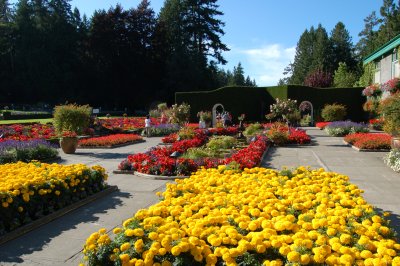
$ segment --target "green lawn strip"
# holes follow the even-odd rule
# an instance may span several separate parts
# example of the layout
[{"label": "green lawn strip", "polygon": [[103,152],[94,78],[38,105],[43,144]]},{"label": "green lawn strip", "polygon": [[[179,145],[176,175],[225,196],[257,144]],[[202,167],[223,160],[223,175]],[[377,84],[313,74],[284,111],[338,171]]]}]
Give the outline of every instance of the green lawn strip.
[{"label": "green lawn strip", "polygon": [[40,124],[52,123],[53,121],[53,119],[52,118],[48,118],[46,119],[31,119],[13,120],[0,120],[0,125],[18,124],[31,123],[42,123]]}]

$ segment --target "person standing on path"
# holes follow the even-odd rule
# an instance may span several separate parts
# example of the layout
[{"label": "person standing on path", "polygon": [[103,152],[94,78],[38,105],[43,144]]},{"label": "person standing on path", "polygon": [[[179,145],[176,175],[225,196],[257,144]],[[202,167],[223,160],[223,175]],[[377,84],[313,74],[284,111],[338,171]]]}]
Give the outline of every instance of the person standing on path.
[{"label": "person standing on path", "polygon": [[150,130],[151,124],[150,115],[147,115],[145,121],[145,136],[148,137],[150,136]]}]

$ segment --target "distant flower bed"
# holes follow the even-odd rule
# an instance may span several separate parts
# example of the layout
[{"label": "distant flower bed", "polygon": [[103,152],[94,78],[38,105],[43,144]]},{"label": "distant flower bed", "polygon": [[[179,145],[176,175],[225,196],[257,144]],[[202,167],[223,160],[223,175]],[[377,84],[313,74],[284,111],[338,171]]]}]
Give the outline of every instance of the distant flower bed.
[{"label": "distant flower bed", "polygon": [[[196,133],[201,134],[207,136],[217,135],[219,136],[223,135],[230,136],[236,135],[238,132],[238,128],[236,127],[218,128],[200,129],[196,129],[193,127],[188,127],[190,128],[185,128]],[[179,134],[173,133],[163,138],[162,141],[163,143],[170,144],[176,142],[179,138]]]},{"label": "distant flower bed", "polygon": [[290,128],[284,123],[275,122],[262,125],[267,129],[266,136],[276,145],[281,146],[287,144],[307,144],[311,142],[310,138],[307,134],[305,130],[300,129],[291,127]]},{"label": "distant flower bed", "polygon": [[[180,128],[179,125],[175,124],[160,124],[150,127],[150,128],[148,132],[148,136],[150,137],[165,136],[179,131]],[[145,135],[145,131],[143,129],[142,133],[143,137]]]},{"label": "distant flower bed", "polygon": [[391,136],[387,134],[383,134],[377,133],[379,134],[369,133],[357,133],[353,134],[349,134],[343,139],[350,144],[353,145],[358,148],[363,149],[373,150],[386,149],[390,149],[391,145]]},{"label": "distant flower bed", "polygon": [[110,135],[106,136],[89,138],[85,139],[80,139],[78,145],[81,147],[109,147],[121,144],[130,143],[131,143],[143,140],[144,139],[140,136],[135,134],[113,134],[115,135]]},{"label": "distant flower bed", "polygon": [[8,140],[18,140],[23,141],[35,139],[51,139],[57,137],[53,126],[45,124],[46,125],[40,124],[27,125],[17,124],[12,125],[4,125],[0,126],[0,142]]},{"label": "distant flower bed", "polygon": [[[145,127],[145,122],[144,124],[145,117],[134,117],[132,118],[115,118],[99,119],[98,122],[99,123],[104,127],[111,130],[118,131],[124,131],[131,130],[140,129]],[[158,120],[154,118],[151,118],[151,125],[155,126],[159,124]]]},{"label": "distant flower bed", "polygon": [[68,165],[48,164],[36,162],[28,163],[19,162],[17,163],[0,165],[0,235],[13,230],[23,225],[88,196],[99,191],[103,190],[106,186],[104,181],[108,178],[105,173],[105,169],[99,166],[88,167],[82,164]]},{"label": "distant flower bed", "polygon": [[362,123],[358,123],[349,121],[334,121],[336,122],[331,122],[329,125],[325,126],[325,130],[329,135],[334,136],[344,136],[353,133],[364,133],[369,132],[369,130],[366,124]]},{"label": "distant flower bed", "polygon": [[32,160],[40,160],[38,161],[54,158],[58,155],[57,147],[44,140],[35,140],[20,141],[12,140],[7,140],[0,143],[0,164],[11,163],[19,161],[28,162]]},{"label": "distant flower bed", "polygon": [[316,127],[322,130],[323,129],[332,122],[317,122],[316,125]]}]

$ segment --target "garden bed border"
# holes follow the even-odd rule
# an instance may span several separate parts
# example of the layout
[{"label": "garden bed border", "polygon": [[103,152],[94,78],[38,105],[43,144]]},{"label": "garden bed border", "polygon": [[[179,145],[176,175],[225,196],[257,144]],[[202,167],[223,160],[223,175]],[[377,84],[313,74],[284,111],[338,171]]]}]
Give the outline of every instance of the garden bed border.
[{"label": "garden bed border", "polygon": [[112,193],[118,190],[118,186],[108,186],[108,187],[98,192],[83,199],[73,203],[63,208],[31,222],[18,228],[14,230],[9,232],[2,236],[0,236],[0,246],[5,243],[21,236],[40,227],[57,219],[77,209],[94,201]]}]

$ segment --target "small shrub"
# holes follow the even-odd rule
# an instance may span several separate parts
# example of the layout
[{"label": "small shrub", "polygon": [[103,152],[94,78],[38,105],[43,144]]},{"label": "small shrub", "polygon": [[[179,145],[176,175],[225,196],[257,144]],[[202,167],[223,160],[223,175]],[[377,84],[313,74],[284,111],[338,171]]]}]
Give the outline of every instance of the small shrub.
[{"label": "small shrub", "polygon": [[393,170],[397,172],[400,172],[400,150],[398,149],[392,149],[384,158],[384,162]]},{"label": "small shrub", "polygon": [[357,123],[349,121],[336,121],[331,123],[325,127],[325,130],[329,135],[334,136],[344,136],[351,133],[365,133],[369,132],[369,130],[366,124],[361,123]]},{"label": "small shrub", "polygon": [[385,132],[390,133],[388,134],[396,135],[400,134],[400,94],[398,93],[392,96],[391,96],[383,101],[382,102],[380,106],[380,111],[384,118],[384,124],[383,128]]},{"label": "small shrub", "polygon": [[306,126],[310,126],[311,122],[311,117],[308,113],[307,115],[303,116],[300,121],[300,125],[304,127]]},{"label": "small shrub", "polygon": [[228,136],[213,136],[206,145],[207,148],[214,150],[225,149],[229,149],[233,147],[236,143],[236,139],[234,137]]},{"label": "small shrub", "polygon": [[283,145],[287,143],[289,139],[289,134],[287,131],[287,130],[274,129],[270,129],[267,135],[270,140],[276,145],[279,146]]},{"label": "small shrub", "polygon": [[321,115],[325,122],[326,121],[338,121],[343,120],[347,113],[346,108],[344,105],[333,103],[335,104],[329,104],[324,107],[321,113]]},{"label": "small shrub", "polygon": [[60,105],[55,107],[53,115],[54,117],[53,123],[57,133],[60,134],[64,131],[73,131],[79,134],[83,133],[85,129],[89,126],[91,113],[92,113],[92,108],[88,105],[82,105],[82,106],[74,104],[69,104],[67,105]]},{"label": "small shrub", "polygon": [[245,130],[243,133],[246,137],[253,136],[259,133],[261,133],[263,128],[261,124],[257,123],[253,124],[248,125]]},{"label": "small shrub", "polygon": [[178,136],[179,140],[192,139],[195,137],[195,132],[193,128],[187,127],[183,127],[185,128],[180,129],[178,133]]}]

